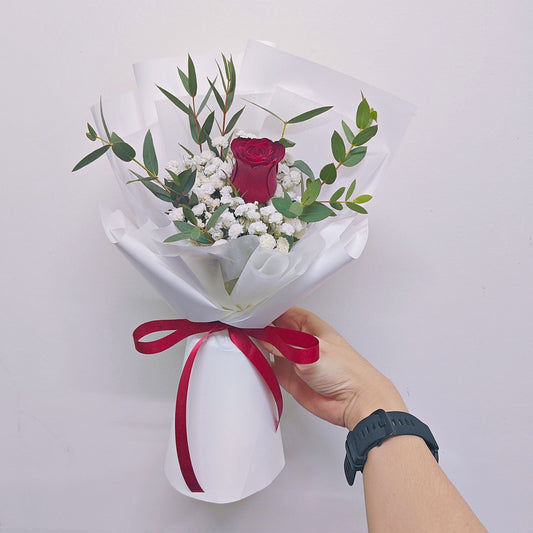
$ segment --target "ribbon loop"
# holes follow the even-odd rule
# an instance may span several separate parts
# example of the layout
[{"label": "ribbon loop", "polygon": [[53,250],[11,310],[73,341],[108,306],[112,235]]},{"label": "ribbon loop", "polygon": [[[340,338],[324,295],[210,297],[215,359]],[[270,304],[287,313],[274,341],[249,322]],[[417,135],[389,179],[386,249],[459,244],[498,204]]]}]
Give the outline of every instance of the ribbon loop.
[{"label": "ribbon loop", "polygon": [[[189,384],[194,361],[202,345],[210,334],[227,329],[231,341],[247,358],[261,376],[273,397],[278,415],[275,425],[277,431],[283,408],[283,401],[280,386],[270,364],[251,338],[264,341],[272,345],[284,356],[295,363],[308,364],[318,360],[319,348],[318,339],[311,335],[303,332],[270,326],[260,329],[242,329],[219,322],[192,322],[185,319],[174,319],[172,320],[157,320],[144,323],[137,327],[133,333],[135,348],[142,354],[153,354],[163,352],[191,335],[204,333],[201,339],[196,343],[185,362],[179,382],[176,400],[175,419],[175,435],[177,456],[185,483],[191,492],[204,492],[196,477],[190,456],[187,433],[187,401]],[[147,341],[141,340],[148,335],[167,331],[171,332],[157,340]]]}]

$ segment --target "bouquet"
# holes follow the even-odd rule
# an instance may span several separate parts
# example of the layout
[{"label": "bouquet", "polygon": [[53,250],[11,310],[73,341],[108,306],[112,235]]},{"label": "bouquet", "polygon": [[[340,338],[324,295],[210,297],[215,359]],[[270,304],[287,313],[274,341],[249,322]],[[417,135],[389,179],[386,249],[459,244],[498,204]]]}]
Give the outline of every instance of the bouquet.
[{"label": "bouquet", "polygon": [[[318,359],[318,340],[302,333],[268,326],[274,319],[344,265],[360,256],[368,237],[367,204],[372,198],[379,176],[404,131],[412,111],[406,103],[354,79],[258,42],[250,42],[241,62],[223,54],[219,59],[164,59],[135,65],[138,91],[104,102],[92,109],[96,125],[88,124],[87,138],[102,144],[73,167],[76,171],[107,153],[128,205],[120,210],[102,212],[103,225],[109,238],[158,291],[181,318],[175,320],[146,322],[134,332],[135,346],[143,353],[157,353],[187,338],[185,361],[179,382],[175,414],[165,466],[168,479],[177,490],[194,498],[220,503],[239,500],[269,485],[285,465],[278,422],[283,408],[280,389],[269,363],[269,357],[252,339],[265,340],[277,346],[285,356],[302,364]],[[158,340],[143,340],[148,334],[171,331]]]}]

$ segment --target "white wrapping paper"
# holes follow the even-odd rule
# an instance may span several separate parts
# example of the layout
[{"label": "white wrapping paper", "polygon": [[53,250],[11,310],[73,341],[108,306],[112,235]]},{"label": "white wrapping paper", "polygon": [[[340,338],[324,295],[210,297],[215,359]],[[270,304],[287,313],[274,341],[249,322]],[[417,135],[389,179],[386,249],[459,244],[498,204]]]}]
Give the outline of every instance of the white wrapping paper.
[{"label": "white wrapping paper", "polygon": [[[163,243],[165,238],[175,233],[175,228],[163,213],[168,207],[139,184],[124,185],[131,178],[126,165],[110,157],[112,166],[124,192],[127,210],[102,210],[103,226],[109,238],[177,313],[178,317],[201,322],[216,321],[247,328],[264,327],[344,265],[360,256],[368,238],[368,222],[366,217],[349,212],[313,225],[288,254],[258,248],[258,238],[249,236],[207,247],[193,246],[187,242]],[[223,503],[241,499],[267,486],[282,469],[284,462],[280,434],[274,430],[274,407],[270,393],[253,367],[222,331],[210,337],[200,351],[194,364],[188,399],[188,435],[193,466],[204,493],[190,493],[182,479],[176,455],[173,428],[165,468],[169,481],[180,492],[205,501]],[[358,177],[357,194],[373,194],[391,153],[397,146],[413,111],[411,106],[386,93],[350,77],[252,40],[248,45],[238,72],[235,109],[239,109],[239,95],[271,108],[282,116],[294,116],[316,106],[335,105],[333,111],[305,123],[290,125],[287,136],[297,144],[291,151],[295,159],[304,159],[316,172],[331,160],[330,137],[342,119],[353,124],[361,89],[372,106],[378,110],[379,133],[369,144],[367,157],[353,169],[341,168],[336,183],[323,191],[323,198],[328,198],[332,191]],[[139,91],[103,102],[108,126],[135,147],[140,149],[146,129],[151,128],[160,164],[180,156],[174,150],[179,142],[194,150],[185,116],[159,93],[154,84],[159,83],[179,96],[182,92],[177,83],[176,66],[184,64],[185,57],[142,63],[134,66]],[[239,127],[273,139],[280,136],[279,122],[249,104],[239,122]],[[195,62],[198,74],[211,74],[214,57]],[[102,129],[97,109],[92,109],[97,125]],[[195,340],[191,338],[187,344],[187,355]]]}]

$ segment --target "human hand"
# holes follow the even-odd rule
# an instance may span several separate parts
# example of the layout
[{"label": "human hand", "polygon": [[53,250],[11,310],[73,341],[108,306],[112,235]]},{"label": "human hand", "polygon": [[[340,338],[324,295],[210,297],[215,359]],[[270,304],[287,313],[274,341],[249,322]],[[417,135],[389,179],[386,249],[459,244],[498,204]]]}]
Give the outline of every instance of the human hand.
[{"label": "human hand", "polygon": [[273,322],[275,326],[302,331],[313,335],[319,339],[319,361],[307,365],[294,363],[286,359],[273,347],[265,342],[260,343],[275,356],[273,367],[279,382],[302,406],[317,416],[334,424],[346,427],[350,430],[361,420],[377,409],[383,409],[387,411],[407,411],[405,403],[391,381],[383,375],[346,342],[344,338],[333,328],[319,317],[308,311],[293,307]]}]

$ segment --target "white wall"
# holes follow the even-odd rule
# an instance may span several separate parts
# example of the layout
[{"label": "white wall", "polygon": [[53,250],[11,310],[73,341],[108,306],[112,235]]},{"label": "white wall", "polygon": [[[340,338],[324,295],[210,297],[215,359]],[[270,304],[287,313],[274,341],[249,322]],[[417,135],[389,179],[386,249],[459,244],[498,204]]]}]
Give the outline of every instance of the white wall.
[{"label": "white wall", "polygon": [[70,168],[89,149],[83,133],[89,107],[102,92],[119,92],[134,86],[130,64],[141,59],[190,52],[243,50],[248,37],[276,41],[281,48],[354,75],[416,104],[417,114],[371,208],[371,237],[364,255],[301,304],[320,313],[399,386],[412,412],[430,424],[441,446],[441,464],[491,532],[531,532],[532,427],[530,386],[532,343],[533,202],[531,142],[531,4],[525,0],[424,2],[383,0],[379,2],[305,1],[235,2],[107,1],[6,2],[0,21],[2,51],[2,178],[0,220],[2,246],[0,384],[0,527],[1,531],[180,532],[362,531],[365,524],[361,486],[347,488],[342,473],[344,431],[318,421],[288,400],[283,425],[287,467],[270,488],[239,503],[223,506],[199,503],[172,491],[162,472],[180,360],[179,349],[151,359],[134,353],[130,332],[143,321],[172,316],[168,308],[107,242],[99,224],[98,205],[103,198],[111,205],[117,194],[105,160],[79,175],[70,175]]}]

